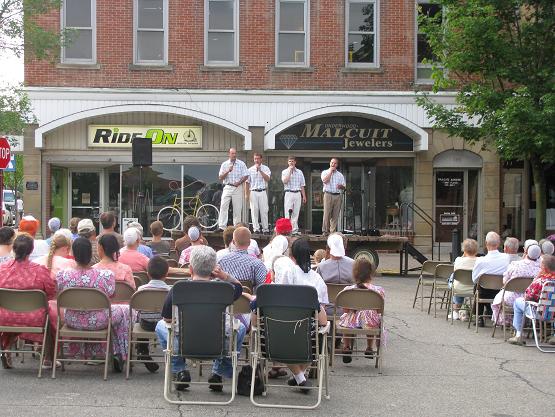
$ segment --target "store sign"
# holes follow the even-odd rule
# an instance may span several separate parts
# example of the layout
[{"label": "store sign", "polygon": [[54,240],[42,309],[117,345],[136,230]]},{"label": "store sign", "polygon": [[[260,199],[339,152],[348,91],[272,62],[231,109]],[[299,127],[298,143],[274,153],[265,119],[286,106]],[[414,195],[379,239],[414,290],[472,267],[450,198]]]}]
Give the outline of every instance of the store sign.
[{"label": "store sign", "polygon": [[276,135],[276,149],[289,150],[331,150],[354,151],[413,151],[413,140],[407,135],[397,129],[383,123],[367,118],[351,116],[336,116],[313,119],[291,127]]},{"label": "store sign", "polygon": [[88,130],[88,147],[118,148],[131,148],[134,138],[146,138],[152,140],[153,148],[173,148],[202,149],[202,126],[144,126],[122,125],[116,126],[94,125],[89,125]]}]

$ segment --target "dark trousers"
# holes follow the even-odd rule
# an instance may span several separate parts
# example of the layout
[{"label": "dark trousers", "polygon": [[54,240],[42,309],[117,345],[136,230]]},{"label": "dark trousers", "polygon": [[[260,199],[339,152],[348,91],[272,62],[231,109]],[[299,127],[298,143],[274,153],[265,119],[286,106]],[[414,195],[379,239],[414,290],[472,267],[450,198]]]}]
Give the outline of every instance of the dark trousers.
[{"label": "dark trousers", "polygon": [[[500,291],[496,289],[485,289],[481,287],[478,287],[478,294],[479,298],[493,299],[497,294]],[[478,314],[480,315],[484,314],[484,309],[486,309],[487,314],[491,315],[492,314],[491,305],[487,304],[479,304],[478,309]]]}]

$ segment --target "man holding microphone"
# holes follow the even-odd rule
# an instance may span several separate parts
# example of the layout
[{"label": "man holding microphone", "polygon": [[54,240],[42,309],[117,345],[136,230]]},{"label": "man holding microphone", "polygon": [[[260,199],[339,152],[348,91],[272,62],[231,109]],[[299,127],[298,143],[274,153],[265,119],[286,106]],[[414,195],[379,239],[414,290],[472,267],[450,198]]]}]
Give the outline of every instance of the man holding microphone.
[{"label": "man holding microphone", "polygon": [[293,156],[288,156],[288,168],[282,171],[282,181],[284,185],[284,205],[285,217],[290,216],[290,220],[292,225],[292,234],[299,234],[298,227],[298,217],[299,217],[301,202],[305,205],[307,201],[305,191],[305,180],[303,172],[296,168],[296,158]]},{"label": "man holding microphone", "polygon": [[254,165],[248,169],[249,177],[247,181],[246,193],[250,203],[251,214],[253,226],[253,233],[260,233],[259,214],[262,225],[262,233],[269,233],[268,216],[268,212],[269,208],[268,204],[267,189],[268,183],[270,179],[271,172],[268,166],[262,164],[262,155],[259,153],[254,153]]},{"label": "man holding microphone", "polygon": [[233,212],[233,224],[241,223],[241,218],[243,202],[243,197],[242,184],[247,180],[248,176],[247,168],[244,162],[236,158],[236,148],[229,148],[229,159],[223,162],[219,171],[219,180],[223,181],[224,187],[221,199],[219,218],[218,222],[220,230],[224,230],[227,226],[228,218],[228,212],[230,201],[232,202]]},{"label": "man holding microphone", "polygon": [[324,212],[323,217],[322,232],[324,235],[328,235],[337,231],[337,226],[342,204],[342,197],[341,193],[345,188],[345,177],[337,169],[339,162],[337,158],[332,158],[330,162],[330,168],[321,172],[321,178],[323,183],[324,199]]}]

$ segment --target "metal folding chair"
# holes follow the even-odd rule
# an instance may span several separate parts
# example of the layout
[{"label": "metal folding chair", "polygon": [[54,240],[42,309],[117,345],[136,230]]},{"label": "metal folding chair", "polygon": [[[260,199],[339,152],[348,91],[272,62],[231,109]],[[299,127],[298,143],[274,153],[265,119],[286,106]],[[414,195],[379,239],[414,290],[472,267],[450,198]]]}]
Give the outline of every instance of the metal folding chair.
[{"label": "metal folding chair", "polygon": [[[538,302],[526,301],[525,312],[525,317],[532,321],[532,327],[536,346],[541,352],[548,353],[555,353],[555,348],[547,348],[539,343],[547,338],[547,324],[551,323],[552,334],[555,323],[555,281],[551,280],[545,282],[542,287],[539,300]],[[530,309],[530,313],[528,313],[528,309]]]},{"label": "metal folding chair", "polygon": [[[533,280],[533,277],[515,277],[510,280],[503,286],[502,293],[502,301],[503,323],[502,322],[504,342],[507,340],[506,331],[506,316],[514,314],[512,306],[506,306],[504,300],[505,292],[509,291],[512,292],[522,293],[526,290]],[[495,337],[496,328],[497,328],[499,319],[497,319],[493,327],[492,337]]]},{"label": "metal folding chair", "polygon": [[413,302],[413,307],[414,309],[417,299],[420,299],[420,308],[422,312],[424,307],[424,299],[429,297],[424,295],[424,287],[433,287],[433,277],[435,270],[436,266],[446,262],[436,261],[425,261],[422,266],[420,275],[418,279],[417,286]]},{"label": "metal folding chair", "polygon": [[473,316],[473,312],[475,309],[475,317],[476,333],[478,332],[478,328],[479,318],[487,316],[486,314],[479,315],[479,304],[490,304],[493,302],[493,298],[484,298],[480,295],[479,288],[495,290],[501,290],[503,287],[503,275],[484,274],[479,277],[474,289],[473,300],[470,311],[470,315],[468,324],[468,328],[470,328],[470,324]]}]

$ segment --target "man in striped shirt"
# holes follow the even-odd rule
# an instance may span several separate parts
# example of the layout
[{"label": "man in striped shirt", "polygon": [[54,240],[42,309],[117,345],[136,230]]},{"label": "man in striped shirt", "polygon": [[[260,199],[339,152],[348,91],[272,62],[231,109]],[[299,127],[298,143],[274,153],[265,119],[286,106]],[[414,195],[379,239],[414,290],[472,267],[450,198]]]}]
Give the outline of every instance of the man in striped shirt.
[{"label": "man in striped shirt", "polygon": [[243,183],[247,180],[248,176],[247,168],[244,162],[236,158],[237,152],[235,148],[229,148],[229,159],[222,163],[219,172],[219,180],[223,182],[224,188],[222,193],[219,217],[218,223],[221,230],[226,228],[228,220],[228,213],[230,202],[232,202],[233,210],[233,224],[241,223],[241,218],[243,203]]},{"label": "man in striped shirt", "polygon": [[284,211],[285,217],[289,217],[291,221],[293,230],[292,231],[293,234],[298,234],[298,220],[301,204],[306,204],[307,201],[305,191],[305,178],[303,172],[296,168],[296,158],[293,156],[288,156],[288,168],[282,171],[282,181],[284,185]]},{"label": "man in striped shirt", "polygon": [[345,188],[346,185],[344,175],[337,170],[339,162],[337,158],[332,158],[330,162],[330,168],[321,172],[321,178],[323,183],[324,201],[324,208],[322,229],[322,233],[325,235],[336,232],[342,204],[342,192]]},{"label": "man in striped shirt", "polygon": [[267,185],[270,180],[271,172],[268,166],[262,164],[262,155],[259,153],[254,153],[254,165],[248,169],[249,177],[247,181],[247,198],[249,199],[254,233],[258,233],[260,231],[259,214],[262,225],[262,229],[263,233],[269,233],[268,216],[268,209]]}]

